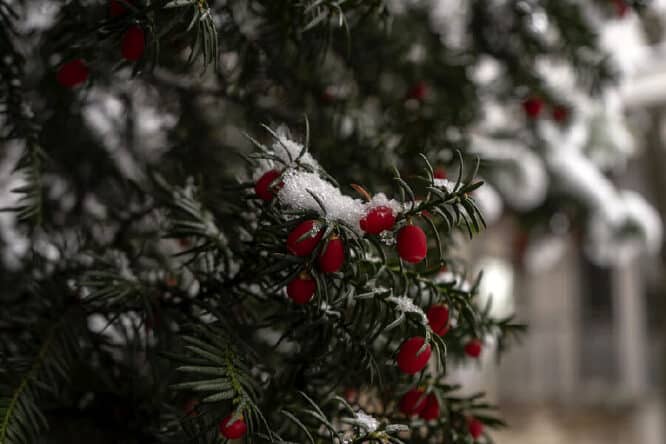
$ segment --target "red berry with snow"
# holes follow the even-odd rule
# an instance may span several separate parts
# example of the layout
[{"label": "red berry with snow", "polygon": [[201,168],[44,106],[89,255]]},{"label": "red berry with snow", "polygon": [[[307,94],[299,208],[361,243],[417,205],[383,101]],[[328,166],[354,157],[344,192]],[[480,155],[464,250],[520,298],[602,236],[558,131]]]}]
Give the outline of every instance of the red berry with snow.
[{"label": "red berry with snow", "polygon": [[376,235],[386,230],[391,230],[395,224],[396,219],[392,208],[385,206],[378,206],[369,209],[365,216],[360,220],[359,224],[362,230],[367,233]]},{"label": "red berry with snow", "polygon": [[[118,0],[111,0],[109,3],[109,15],[113,18],[118,17],[123,15],[127,12],[127,8],[123,2]],[[125,0],[125,3],[133,3],[133,0]]]},{"label": "red berry with snow", "polygon": [[477,439],[483,434],[484,426],[482,422],[475,418],[471,418],[468,422],[468,430],[473,439]]},{"label": "red berry with snow", "polygon": [[553,108],[552,115],[553,118],[556,122],[561,123],[565,122],[568,118],[568,110],[565,106],[558,105]]},{"label": "red berry with snow", "polygon": [[316,229],[317,220],[306,220],[292,230],[287,239],[287,249],[293,254],[297,256],[306,256],[312,253],[323,235],[323,229]]},{"label": "red berry with snow", "polygon": [[437,167],[439,168],[434,169],[433,173],[435,173],[433,175],[435,179],[445,179],[449,176],[448,175],[445,169],[441,167]]},{"label": "red berry with snow", "polygon": [[482,349],[482,342],[478,339],[472,339],[464,346],[464,350],[466,354],[470,357],[474,358],[478,358],[480,356]]},{"label": "red berry with snow", "polygon": [[121,41],[121,51],[123,58],[129,61],[137,61],[143,56],[145,48],[145,34],[143,28],[137,25],[134,25],[127,29],[127,30],[124,34]]},{"label": "red berry with snow", "polygon": [[247,426],[242,416],[234,421],[232,422],[233,413],[222,419],[219,424],[219,430],[221,435],[228,439],[238,439],[242,437],[246,434],[247,430]]},{"label": "red berry with snow", "polygon": [[523,109],[526,115],[530,118],[535,119],[540,115],[543,108],[544,104],[543,100],[537,97],[532,97],[523,101]]},{"label": "red berry with snow", "polygon": [[412,389],[405,393],[402,397],[399,403],[399,410],[404,414],[408,416],[416,415],[420,413],[426,406],[427,397],[426,396],[423,389],[417,389]]},{"label": "red berry with snow", "polygon": [[308,303],[312,298],[316,290],[316,281],[307,273],[303,272],[291,281],[287,286],[287,296],[295,303],[301,305]]},{"label": "red berry with snow", "polygon": [[444,336],[447,332],[449,328],[449,309],[445,305],[437,304],[433,304],[427,311],[427,316],[429,324],[432,329],[436,334],[440,336]]},{"label": "red berry with snow", "polygon": [[427,97],[428,93],[428,87],[427,83],[423,81],[419,81],[408,90],[407,95],[407,99],[414,99],[419,101],[423,101]]},{"label": "red berry with snow", "polygon": [[432,393],[427,396],[426,400],[426,404],[423,410],[418,414],[421,418],[427,421],[437,419],[440,415],[440,407],[439,402],[436,396]]},{"label": "red berry with snow", "polygon": [[89,73],[89,69],[83,61],[82,59],[74,59],[62,64],[58,70],[56,78],[59,84],[64,87],[73,88],[83,83],[87,80]]},{"label": "red berry with snow", "polygon": [[399,256],[407,262],[415,264],[420,262],[427,256],[427,239],[423,230],[419,227],[415,225],[406,225],[398,232],[397,239],[397,247]]},{"label": "red berry with snow", "polygon": [[426,341],[423,337],[416,336],[405,340],[401,346],[397,356],[397,363],[399,368],[403,373],[410,374],[414,374],[420,372],[427,364],[431,355],[431,348],[429,344],[426,345],[423,350],[419,353],[419,351]]},{"label": "red berry with snow", "polygon": [[340,270],[345,260],[345,250],[343,241],[337,236],[332,236],[324,247],[318,259],[318,264],[320,271],[327,273],[333,273]]},{"label": "red berry with snow", "polygon": [[257,196],[261,199],[265,201],[271,201],[274,197],[277,191],[284,184],[281,182],[275,183],[280,176],[280,172],[276,170],[269,170],[262,175],[255,184],[254,190]]}]

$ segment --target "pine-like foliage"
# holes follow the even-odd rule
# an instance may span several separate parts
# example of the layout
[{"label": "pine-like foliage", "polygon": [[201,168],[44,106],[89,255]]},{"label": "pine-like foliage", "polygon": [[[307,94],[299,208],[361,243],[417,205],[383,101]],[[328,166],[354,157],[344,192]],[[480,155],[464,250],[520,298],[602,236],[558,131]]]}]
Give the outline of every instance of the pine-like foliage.
[{"label": "pine-like foliage", "polygon": [[[41,433],[48,427],[48,421],[42,411],[43,405],[48,403],[51,397],[58,397],[63,385],[71,382],[71,368],[77,357],[85,348],[83,341],[86,336],[82,328],[83,314],[78,305],[58,296],[47,302],[35,300],[52,291],[63,292],[63,288],[51,279],[38,284],[26,285],[22,292],[10,301],[0,317],[0,354],[3,363],[0,374],[0,442],[25,444],[39,442]],[[53,316],[53,312],[62,314],[57,317]]]},{"label": "pine-like foliage", "polygon": [[[470,142],[484,93],[473,80],[473,66],[484,57],[495,57],[507,73],[492,93],[501,98],[515,98],[521,88],[552,96],[529,61],[545,54],[574,62],[580,70],[580,82],[591,90],[612,79],[612,70],[602,57],[580,1],[470,1],[464,27],[470,31],[465,51],[452,46],[429,24],[431,3],[372,0],[218,0],[0,1],[0,112],[3,161],[16,163],[16,173],[5,181],[20,194],[7,205],[0,238],[0,444],[49,443],[224,443],[224,426],[241,420],[246,427],[241,443],[491,443],[493,428],[505,425],[483,394],[473,394],[449,381],[450,367],[473,362],[469,346],[480,344],[485,353],[503,352],[525,329],[514,318],[496,319],[479,301],[480,275],[473,275],[458,253],[463,243],[485,229],[477,195],[497,166],[471,152]],[[397,357],[408,339],[416,337],[433,353],[425,367],[410,375],[400,370]],[[563,39],[549,45],[534,36],[530,23],[537,9],[555,24]],[[427,399],[430,414],[407,415],[400,400],[414,390]],[[364,229],[361,221],[379,206],[394,219],[376,234]],[[400,239],[404,229],[425,234],[428,255],[403,252],[418,246]],[[446,307],[449,322],[435,330],[426,313],[432,306]],[[303,301],[289,296],[286,289],[299,279],[315,290]],[[608,14],[610,6],[601,1],[590,7]],[[296,251],[300,242],[313,243],[307,251]],[[74,61],[74,78],[62,73]],[[306,221],[308,230],[291,236]]]},{"label": "pine-like foliage", "polygon": [[3,1],[0,4],[0,52],[2,56],[0,63],[0,118],[4,124],[0,132],[0,141],[17,141],[23,145],[22,153],[15,167],[15,171],[25,182],[11,191],[21,194],[17,204],[13,209],[17,211],[19,219],[39,223],[41,215],[41,163],[43,155],[38,142],[38,130],[33,119],[31,108],[24,95],[23,87],[25,58],[16,47],[16,42],[18,35],[14,22],[19,17],[13,2]]}]

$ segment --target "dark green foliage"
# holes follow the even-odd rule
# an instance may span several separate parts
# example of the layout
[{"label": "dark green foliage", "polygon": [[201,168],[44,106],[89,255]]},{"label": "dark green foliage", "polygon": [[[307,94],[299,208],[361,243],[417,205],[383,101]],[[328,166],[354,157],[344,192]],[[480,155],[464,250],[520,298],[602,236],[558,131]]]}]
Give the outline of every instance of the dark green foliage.
[{"label": "dark green foliage", "polygon": [[20,194],[17,207],[11,209],[16,211],[20,220],[39,223],[41,216],[41,195],[42,191],[41,176],[41,166],[43,155],[38,143],[38,129],[34,120],[29,102],[25,98],[23,88],[25,59],[15,46],[19,35],[14,23],[19,16],[15,6],[10,1],[0,1],[0,53],[3,57],[0,61],[0,118],[4,126],[0,131],[0,142],[17,141],[23,145],[22,153],[15,167],[15,173],[23,178],[25,183],[11,191]]},{"label": "dark green foliage", "polygon": [[[63,291],[59,283],[51,281],[27,286],[15,301],[8,301],[0,316],[0,443],[32,444],[39,441],[39,434],[48,428],[48,422],[42,410],[43,406],[59,396],[63,385],[70,383],[71,368],[84,345],[81,341],[86,337],[82,327],[83,314],[77,304],[57,297],[46,303],[36,303],[35,298],[54,290]],[[62,310],[62,316],[56,318],[51,314],[56,310]],[[74,297],[69,294],[64,298]]]}]

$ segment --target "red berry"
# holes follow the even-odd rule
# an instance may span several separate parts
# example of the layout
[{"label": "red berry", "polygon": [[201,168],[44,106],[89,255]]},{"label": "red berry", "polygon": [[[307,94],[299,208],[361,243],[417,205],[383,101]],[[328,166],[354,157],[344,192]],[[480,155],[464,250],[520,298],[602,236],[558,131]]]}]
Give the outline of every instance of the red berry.
[{"label": "red berry", "polygon": [[293,254],[297,256],[308,256],[315,248],[323,235],[323,230],[319,229],[316,234],[312,233],[313,228],[315,227],[316,221],[314,220],[306,220],[293,229],[287,239],[287,249]]},{"label": "red berry", "polygon": [[473,358],[477,358],[480,356],[482,349],[482,343],[480,340],[476,339],[472,339],[464,346],[464,350],[467,355]]},{"label": "red berry", "polygon": [[359,224],[362,230],[367,233],[376,235],[386,230],[391,230],[395,223],[395,216],[392,208],[385,206],[378,206],[370,209],[362,219],[361,219]]},{"label": "red berry", "polygon": [[427,421],[437,419],[440,415],[440,408],[438,400],[436,396],[432,393],[426,397],[426,404],[423,410],[418,414],[421,418]]},{"label": "red berry", "polygon": [[137,25],[134,25],[127,29],[127,30],[124,34],[121,41],[121,51],[123,58],[129,61],[137,61],[143,56],[145,47],[145,34],[143,28]]},{"label": "red berry", "polygon": [[448,308],[444,305],[438,304],[430,306],[427,312],[427,316],[430,326],[435,333],[440,336],[444,336],[447,332],[449,328],[449,312]]},{"label": "red berry", "polygon": [[350,387],[345,389],[344,394],[344,398],[350,403],[354,403],[358,401],[358,397],[359,393],[357,389],[352,387]]},{"label": "red berry", "polygon": [[245,435],[247,430],[247,426],[242,416],[234,422],[230,423],[232,418],[233,414],[230,414],[222,420],[219,424],[219,431],[225,438],[230,439],[238,439]]},{"label": "red berry", "polygon": [[418,353],[425,342],[423,337],[416,336],[408,339],[402,344],[398,353],[397,360],[398,367],[403,373],[410,374],[414,374],[419,372],[426,366],[431,355],[431,348],[429,344],[425,346],[424,350],[420,353]]},{"label": "red berry", "polygon": [[318,266],[321,271],[327,273],[333,273],[339,271],[344,263],[345,257],[344,242],[337,236],[332,236],[323,249],[318,259]]},{"label": "red berry", "polygon": [[316,282],[308,273],[302,273],[287,285],[287,294],[294,303],[301,305],[308,303],[312,298],[316,290]]},{"label": "red berry", "polygon": [[428,87],[427,83],[423,81],[419,81],[408,90],[407,95],[407,99],[414,99],[419,101],[423,101],[426,97],[428,93]]},{"label": "red berry", "polygon": [[[109,15],[113,18],[118,17],[123,15],[127,12],[127,8],[122,1],[114,0],[109,1]],[[132,3],[132,0],[124,0],[128,3]]]},{"label": "red berry", "polygon": [[629,6],[626,1],[627,0],[613,0],[614,5],[615,9],[616,15],[621,18],[625,16],[629,10]]},{"label": "red berry", "polygon": [[280,176],[280,172],[276,170],[269,170],[261,176],[255,185],[254,189],[257,196],[261,199],[265,201],[271,201],[275,195],[277,189],[281,188],[283,183],[274,184],[275,180]]},{"label": "red berry", "polygon": [[192,246],[192,240],[186,237],[180,237],[182,238],[177,238],[176,240],[179,246],[184,248],[188,248]]},{"label": "red berry", "polygon": [[513,252],[514,260],[519,263],[522,262],[530,242],[529,234],[526,232],[521,230],[515,232],[512,240],[513,246]]},{"label": "red berry", "polygon": [[189,399],[184,403],[183,408],[184,411],[187,416],[197,416],[197,407],[199,403],[200,402],[196,399]]},{"label": "red berry", "polygon": [[334,88],[329,86],[322,91],[321,96],[321,100],[326,104],[331,104],[335,102],[337,98],[336,94],[335,93]]},{"label": "red berry", "polygon": [[423,389],[411,389],[403,395],[399,403],[399,410],[404,414],[408,416],[419,414],[426,406],[427,397],[425,395]]},{"label": "red berry", "polygon": [[568,117],[568,109],[564,106],[559,105],[554,107],[552,112],[552,116],[555,121],[559,123],[562,123],[566,121]]},{"label": "red berry", "polygon": [[167,275],[165,278],[164,282],[167,287],[174,287],[178,285],[178,278],[172,275]]},{"label": "red berry", "polygon": [[445,179],[448,177],[447,173],[445,169],[441,167],[439,167],[434,170],[434,178],[437,179]]},{"label": "red berry", "polygon": [[420,227],[413,225],[406,225],[398,232],[397,239],[397,248],[399,256],[404,260],[410,263],[419,263],[427,256],[427,239],[425,233]]},{"label": "red berry", "polygon": [[57,73],[57,81],[60,85],[68,88],[72,88],[81,84],[87,80],[89,73],[89,69],[83,61],[82,59],[76,59],[63,63]]},{"label": "red berry", "polygon": [[544,102],[540,98],[536,97],[532,97],[525,100],[522,105],[524,110],[528,117],[533,118],[537,118],[540,114],[543,108]]},{"label": "red berry", "polygon": [[470,434],[475,440],[480,437],[483,433],[484,426],[482,422],[475,418],[470,418],[468,424],[468,430]]}]

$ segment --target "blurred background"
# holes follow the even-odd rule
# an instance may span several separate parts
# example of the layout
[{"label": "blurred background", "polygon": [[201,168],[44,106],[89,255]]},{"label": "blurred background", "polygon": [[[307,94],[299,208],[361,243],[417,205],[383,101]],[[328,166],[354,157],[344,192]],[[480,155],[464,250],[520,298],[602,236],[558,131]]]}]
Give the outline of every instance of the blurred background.
[{"label": "blurred background", "polygon": [[[579,443],[583,444],[635,442],[657,444],[666,442],[666,417],[664,389],[666,353],[664,255],[660,234],[666,215],[666,120],[666,56],[664,26],[666,22],[666,2],[657,1],[650,3],[651,13],[644,17],[629,13],[599,26],[602,44],[621,68],[619,80],[611,93],[619,118],[601,122],[589,131],[623,136],[613,141],[632,148],[626,152],[605,153],[612,164],[622,157],[620,168],[613,168],[612,183],[619,188],[636,191],[643,195],[658,214],[647,248],[637,249],[603,240],[600,247],[586,244],[579,235],[561,226],[567,223],[566,205],[550,215],[549,229],[527,229],[505,212],[489,230],[474,240],[467,255],[484,273],[486,295],[492,295],[493,309],[501,316],[514,310],[530,327],[522,346],[510,350],[499,366],[489,352],[481,365],[459,368],[455,377],[474,388],[488,390],[499,404],[510,424],[509,428],[497,434],[497,443]],[[567,75],[552,73],[550,80],[556,84],[568,83]],[[557,140],[560,150],[578,142],[571,137]]]}]

